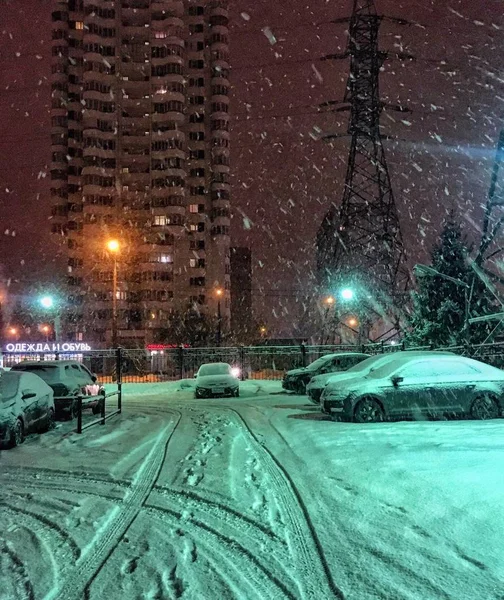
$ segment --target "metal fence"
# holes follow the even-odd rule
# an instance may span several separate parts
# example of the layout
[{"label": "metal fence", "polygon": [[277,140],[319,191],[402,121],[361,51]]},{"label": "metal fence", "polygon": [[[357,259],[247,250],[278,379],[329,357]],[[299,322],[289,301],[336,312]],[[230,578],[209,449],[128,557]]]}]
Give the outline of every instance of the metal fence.
[{"label": "metal fence", "polygon": [[[324,345],[302,345],[296,346],[268,346],[189,348],[183,347],[154,351],[135,349],[113,349],[54,354],[40,353],[3,353],[3,367],[9,367],[23,360],[78,360],[97,376],[100,383],[139,383],[160,382],[194,377],[200,365],[209,362],[225,362],[239,368],[243,379],[282,379],[285,371],[305,366],[325,354],[340,352],[363,352],[371,355],[406,350],[434,350],[434,347],[408,347],[404,344]],[[504,367],[504,342],[480,345],[437,348],[439,350],[448,350],[478,359],[501,368]]]},{"label": "metal fence", "polygon": [[[122,396],[121,383],[118,383],[117,390],[103,394],[97,397],[100,401],[100,417],[84,424],[83,423],[83,397],[78,395],[77,402],[77,421],[76,432],[80,434],[87,429],[98,424],[104,425],[107,420],[116,415],[121,414],[122,410]],[[117,396],[117,408],[111,412],[107,413],[106,410],[107,399]]]}]

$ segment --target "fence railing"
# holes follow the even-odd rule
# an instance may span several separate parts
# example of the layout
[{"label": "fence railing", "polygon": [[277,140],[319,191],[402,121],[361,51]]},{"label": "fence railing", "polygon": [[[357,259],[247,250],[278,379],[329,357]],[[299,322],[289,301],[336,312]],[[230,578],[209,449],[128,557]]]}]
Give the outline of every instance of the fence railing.
[{"label": "fence railing", "polygon": [[156,351],[137,349],[112,349],[53,354],[29,353],[3,353],[3,366],[8,367],[23,360],[77,360],[85,365],[91,372],[96,374],[101,384],[113,383],[148,383],[170,381],[194,377],[201,364],[212,362],[225,362],[240,369],[242,379],[282,379],[285,371],[305,366],[325,354],[341,352],[362,352],[370,355],[393,352],[400,350],[445,350],[472,357],[499,367],[504,367],[504,341],[488,344],[435,348],[430,346],[410,347],[403,344],[324,345],[225,347],[192,348],[182,347]]},{"label": "fence railing", "polygon": [[[85,397],[88,402],[95,399],[101,401],[100,408],[100,417],[84,424],[82,420],[83,414],[83,396],[79,395],[77,398],[77,421],[76,432],[79,434],[93,426],[99,424],[104,424],[110,418],[122,412],[122,392],[121,385],[119,382],[116,390],[93,397]],[[107,414],[106,409],[107,398],[111,398],[117,396],[117,408],[111,412]]]}]

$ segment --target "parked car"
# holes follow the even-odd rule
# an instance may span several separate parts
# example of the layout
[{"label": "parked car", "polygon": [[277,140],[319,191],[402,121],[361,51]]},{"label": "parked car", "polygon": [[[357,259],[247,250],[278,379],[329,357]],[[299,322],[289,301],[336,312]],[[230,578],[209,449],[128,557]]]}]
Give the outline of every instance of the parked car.
[{"label": "parked car", "polygon": [[55,409],[52,389],[42,379],[31,373],[15,372],[11,371],[2,373],[0,379],[0,444],[13,447],[22,443],[26,435],[33,431],[46,431],[53,426],[55,417]]},{"label": "parked car", "polygon": [[92,409],[94,415],[100,412],[105,393],[103,387],[97,383],[97,377],[78,361],[66,360],[59,361],[29,361],[21,362],[13,366],[11,370],[16,372],[20,371],[34,373],[44,380],[54,390],[54,399],[57,416],[64,416],[75,417],[77,410],[77,396],[83,395],[83,408]]},{"label": "parked car", "polygon": [[336,353],[323,356],[316,360],[306,367],[291,370],[287,371],[283,379],[282,386],[285,390],[296,392],[298,394],[302,394],[306,393],[306,387],[312,377],[323,374],[329,374],[341,371],[345,371],[356,364],[369,357],[369,354],[350,352],[344,353]]},{"label": "parked car", "polygon": [[[368,374],[371,370],[401,354],[406,354],[409,356],[417,355],[419,351],[407,351],[403,352],[394,352],[372,356],[365,359],[359,362],[342,373],[332,373],[314,376],[310,381],[306,389],[309,399],[315,404],[319,404],[322,393],[324,389],[327,385],[338,385],[347,379],[354,377],[358,375],[362,377]],[[443,354],[455,355],[452,352],[440,352]],[[422,356],[425,352],[421,352]]]},{"label": "parked car", "polygon": [[235,397],[239,397],[239,380],[233,368],[228,363],[209,363],[201,365],[196,375],[195,398],[221,397],[226,396]]},{"label": "parked car", "polygon": [[365,375],[360,374],[339,383],[327,385],[321,397],[321,407],[324,412],[360,422],[376,422],[391,417],[411,416],[419,418],[437,414],[470,415],[476,419],[496,418],[501,415],[504,404],[504,372],[487,364],[465,357],[434,352],[416,353],[401,352]]}]

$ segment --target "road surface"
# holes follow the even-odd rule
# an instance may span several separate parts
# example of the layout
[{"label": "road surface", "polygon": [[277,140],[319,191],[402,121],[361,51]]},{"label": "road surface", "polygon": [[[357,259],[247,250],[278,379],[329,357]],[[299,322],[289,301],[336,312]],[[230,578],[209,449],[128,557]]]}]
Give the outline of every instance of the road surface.
[{"label": "road surface", "polygon": [[68,422],[41,436],[30,436],[20,448],[1,452],[0,485],[0,600],[143,599],[326,599],[416,599],[504,598],[504,531],[503,420],[484,423],[465,421],[359,425],[329,422],[303,397],[283,393],[278,382],[246,382],[240,399],[193,400],[189,384],[127,386],[123,415],[77,436]]}]

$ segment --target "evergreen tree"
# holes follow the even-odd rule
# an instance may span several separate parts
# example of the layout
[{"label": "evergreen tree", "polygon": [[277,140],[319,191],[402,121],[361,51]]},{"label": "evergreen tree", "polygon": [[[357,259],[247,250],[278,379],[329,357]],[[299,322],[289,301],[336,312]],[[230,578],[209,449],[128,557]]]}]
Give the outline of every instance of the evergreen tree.
[{"label": "evergreen tree", "polygon": [[[411,331],[406,335],[406,341],[411,345],[431,345],[435,347],[451,345],[463,345],[466,341],[466,333],[464,328],[466,305],[466,295],[463,287],[440,276],[417,276],[418,291],[413,292],[413,310],[410,320]],[[470,251],[459,224],[451,213],[441,232],[439,244],[434,247],[431,254],[432,268],[439,273],[459,280],[470,286],[467,292],[469,303],[469,317],[488,315],[497,310],[490,294],[468,263],[467,258]],[[471,344],[484,341],[494,326],[490,322],[476,325],[469,325],[469,337]]]}]

